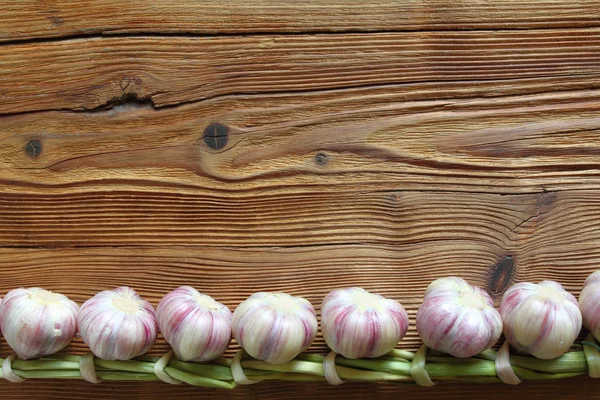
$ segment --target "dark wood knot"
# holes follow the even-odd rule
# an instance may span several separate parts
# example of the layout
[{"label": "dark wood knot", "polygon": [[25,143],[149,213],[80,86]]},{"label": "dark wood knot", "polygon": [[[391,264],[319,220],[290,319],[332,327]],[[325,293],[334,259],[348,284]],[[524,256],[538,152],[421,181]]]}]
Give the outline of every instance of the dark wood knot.
[{"label": "dark wood knot", "polygon": [[25,147],[25,151],[27,155],[33,158],[39,157],[42,151],[42,143],[40,139],[34,138],[35,139],[30,139],[27,143]]},{"label": "dark wood knot", "polygon": [[217,150],[225,147],[228,141],[228,127],[219,123],[213,123],[204,130],[203,138],[207,146],[214,150]]},{"label": "dark wood knot", "polygon": [[496,295],[504,292],[507,288],[512,278],[514,270],[514,259],[509,255],[502,259],[492,268],[490,281],[489,288],[492,294]]},{"label": "dark wood knot", "polygon": [[329,157],[328,155],[322,152],[320,152],[315,155],[315,163],[318,165],[323,166],[327,164]]}]

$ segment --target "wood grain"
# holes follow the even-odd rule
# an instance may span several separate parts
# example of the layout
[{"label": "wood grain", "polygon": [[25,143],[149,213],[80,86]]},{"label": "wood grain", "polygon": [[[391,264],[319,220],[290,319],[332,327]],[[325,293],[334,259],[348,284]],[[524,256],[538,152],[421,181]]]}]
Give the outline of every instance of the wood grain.
[{"label": "wood grain", "polygon": [[[555,249],[558,241],[575,244],[589,238],[591,247],[596,244],[595,220],[600,212],[599,191],[589,190],[527,195],[466,194],[441,192],[378,192],[354,194],[323,194],[306,192],[302,195],[279,195],[232,199],[189,195],[104,192],[68,195],[0,195],[0,239],[5,246],[24,247],[156,245],[170,245],[222,247],[300,246],[357,243],[396,245],[466,239],[497,247],[496,256],[512,251],[520,244],[531,245],[530,240]],[[574,222],[583,236],[571,237]]]},{"label": "wood grain", "polygon": [[[413,324],[426,285],[438,276],[459,275],[491,292],[497,305],[504,289],[513,282],[555,279],[577,295],[586,276],[600,264],[600,4],[597,0],[483,1],[325,1],[251,2],[156,0],[151,3],[0,0],[0,297],[16,286],[42,286],[68,295],[80,303],[101,290],[129,284],[155,305],[163,294],[180,285],[190,284],[233,308],[253,291],[279,290],[306,297],[319,309],[321,299],[333,287],[358,286],[400,300],[410,313],[411,329],[399,346],[416,351],[420,343]],[[411,386],[347,384],[340,387],[311,384],[264,383],[229,392],[155,383],[142,384],[29,381],[21,385],[0,382],[3,398],[61,399],[96,398],[162,399],[175,398],[396,398],[400,395],[415,398],[600,398],[600,382],[585,378],[556,382],[529,382],[520,386],[443,384],[428,389]],[[219,139],[204,141],[206,128],[220,123]],[[309,351],[323,353],[327,349],[320,335]],[[169,348],[161,338],[150,353],[162,354]],[[88,351],[79,339],[68,348],[73,353]],[[0,357],[12,352],[0,339]],[[238,348],[233,342],[228,357]]]},{"label": "wood grain", "polygon": [[[87,399],[126,399],[161,400],[167,398],[190,399],[280,399],[284,392],[286,399],[299,400],[308,398],[319,399],[341,398],[356,399],[372,398],[394,400],[401,396],[413,399],[434,400],[442,398],[451,400],[474,399],[510,399],[525,395],[532,400],[544,400],[548,398],[548,393],[552,393],[553,399],[566,399],[579,400],[583,394],[590,399],[599,399],[600,381],[587,378],[570,379],[569,384],[564,381],[553,382],[549,381],[525,382],[518,386],[495,384],[445,384],[427,388],[418,387],[413,385],[385,385],[349,383],[339,387],[312,383],[294,384],[279,382],[271,382],[237,388],[233,391],[192,387],[185,385],[171,385],[155,382],[143,384],[106,382],[93,386],[87,382],[69,381],[69,391],[57,381],[28,381],[24,384],[12,384],[9,389],[2,397],[11,400],[24,398],[33,399],[79,400],[83,391]],[[2,384],[7,389],[8,384]]]},{"label": "wood grain", "polygon": [[[282,95],[235,96],[157,110],[148,107],[120,106],[107,111],[89,113],[57,112],[21,114],[1,117],[0,145],[3,191],[17,193],[62,193],[123,190],[170,192],[242,197],[257,193],[350,192],[409,190],[448,190],[512,194],[575,189],[596,189],[600,183],[599,163],[600,159],[600,89],[590,89],[521,95],[444,99],[429,99],[435,92],[406,91],[403,87],[387,87],[374,90],[364,88],[339,92],[322,92]],[[205,128],[216,121],[229,127],[229,139],[224,149],[212,150],[202,139]],[[42,149],[33,157],[26,148],[32,139],[39,140]]]},{"label": "wood grain", "polygon": [[[540,222],[538,215],[545,206],[540,195],[509,196],[447,193],[395,192],[391,191],[356,194],[330,194],[306,193],[298,195],[254,196],[240,199],[198,195],[127,192],[96,192],[92,194],[52,195],[0,195],[0,241],[7,246],[103,246],[176,244],[215,247],[324,245],[334,243],[360,243],[401,244],[446,239],[459,239],[468,234],[474,240],[484,241],[501,248],[507,247],[523,231]],[[598,192],[584,192],[553,196],[564,201],[576,213],[594,215],[600,207],[595,200]],[[546,220],[561,216],[545,215]]]},{"label": "wood grain", "polygon": [[549,27],[600,27],[600,5],[594,0],[567,1],[563,0],[550,0],[530,1],[508,0],[492,2],[465,0],[459,2],[407,0],[400,3],[390,0],[363,2],[348,0],[325,1],[321,0],[289,1],[256,0],[250,3],[239,0],[201,0],[190,2],[171,0],[156,0],[150,4],[117,2],[113,0],[97,0],[92,2],[64,1],[39,2],[31,0],[3,0],[0,4],[4,12],[0,17],[0,40],[5,41],[80,35],[127,33],[192,33],[196,34],[276,32],[313,32],[421,30],[492,29],[525,29]]},{"label": "wood grain", "polygon": [[216,97],[240,94],[318,91],[368,86],[403,84],[413,93],[425,90],[440,97],[449,90],[455,93],[468,88],[471,96],[494,96],[506,91],[541,91],[597,88],[600,71],[600,28],[517,31],[461,31],[307,35],[258,35],[227,37],[127,37],[65,40],[4,45],[0,49],[0,113],[13,113],[49,109],[92,109],[127,98],[146,100],[159,107]]},{"label": "wood grain", "polygon": [[[463,231],[463,238],[440,238],[436,240],[420,240],[405,245],[340,245],[281,248],[238,248],[178,247],[174,246],[34,249],[10,248],[0,249],[0,296],[16,287],[39,286],[41,277],[45,288],[67,295],[80,304],[99,291],[125,285],[132,287],[155,306],[166,293],[181,285],[190,285],[222,302],[232,309],[255,291],[282,291],[307,298],[319,312],[321,301],[332,288],[358,286],[398,300],[407,310],[410,320],[410,330],[399,346],[416,351],[421,343],[416,332],[414,319],[427,285],[440,276],[461,276],[473,284],[487,289],[498,304],[502,293],[493,293],[490,287],[493,267],[508,251],[516,261],[511,282],[556,279],[577,296],[585,279],[600,261],[600,235],[593,230],[582,230],[579,241],[562,241],[547,239],[543,231],[528,240],[522,239],[513,243],[509,250]],[[321,354],[327,349],[320,333],[310,350]],[[150,353],[162,356],[168,348],[162,339]],[[80,353],[88,349],[78,340],[71,346],[70,351]],[[11,352],[4,344],[0,349],[4,357]],[[544,221],[558,231],[555,236],[562,236],[560,227]],[[229,355],[238,348],[232,345]]]}]

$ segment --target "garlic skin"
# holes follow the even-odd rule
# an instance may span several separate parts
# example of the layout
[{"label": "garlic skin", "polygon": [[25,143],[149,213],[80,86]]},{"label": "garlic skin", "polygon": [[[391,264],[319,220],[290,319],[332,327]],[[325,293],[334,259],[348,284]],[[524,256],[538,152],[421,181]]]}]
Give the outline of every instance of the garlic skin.
[{"label": "garlic skin", "polygon": [[582,324],[582,316],[574,296],[566,291],[559,283],[552,281],[545,281],[535,284],[526,282],[515,284],[506,291],[501,300],[500,309],[504,325],[504,334],[509,343],[520,352],[528,353],[540,359],[552,359],[560,356],[568,350],[580,332]]},{"label": "garlic skin", "polygon": [[500,314],[494,307],[491,297],[483,290],[468,283],[462,278],[454,277],[438,278],[430,284],[426,290],[423,303],[417,313],[416,320],[417,330],[424,343],[432,349],[444,352],[459,358],[468,358],[492,347],[498,340],[502,332],[502,320]]},{"label": "garlic skin", "polygon": [[289,361],[308,348],[315,338],[318,329],[318,325],[314,308],[305,298],[295,297],[285,293],[276,293],[260,292],[252,295],[240,304],[233,313],[232,326],[232,333],[237,342],[253,357],[271,364],[280,364]]},{"label": "garlic skin", "polygon": [[48,291],[37,287],[31,288],[22,288],[11,290],[4,298],[0,304],[0,325],[7,342],[20,359],[32,359],[55,353],[67,346],[71,342],[77,331],[77,315],[79,308],[77,304],[61,294]]},{"label": "garlic skin", "polygon": [[171,346],[177,358],[184,361],[193,361],[200,362],[209,361],[219,357],[227,350],[231,340],[231,326],[232,312],[224,305],[216,301],[211,297],[200,293],[195,289],[189,286],[182,286],[165,295],[158,304],[156,311],[156,317],[159,328],[166,340]]},{"label": "garlic skin", "polygon": [[379,357],[391,351],[406,333],[409,325],[408,316],[405,310],[397,301],[386,298],[380,295],[370,293],[362,288],[353,287],[344,289],[336,289],[330,292],[324,299],[321,306],[321,330],[326,343],[334,352],[350,359]]},{"label": "garlic skin", "polygon": [[155,342],[157,335],[157,327],[153,308],[150,303],[144,300],[132,289],[128,287],[120,287],[113,290],[102,291],[87,301],[81,306],[78,316],[79,334],[83,340],[97,357],[107,360],[127,360],[146,353]]},{"label": "garlic skin", "polygon": [[582,314],[583,320],[583,324],[593,335],[598,340],[600,340],[600,271],[596,271],[589,276],[585,281],[579,297],[579,308]]}]

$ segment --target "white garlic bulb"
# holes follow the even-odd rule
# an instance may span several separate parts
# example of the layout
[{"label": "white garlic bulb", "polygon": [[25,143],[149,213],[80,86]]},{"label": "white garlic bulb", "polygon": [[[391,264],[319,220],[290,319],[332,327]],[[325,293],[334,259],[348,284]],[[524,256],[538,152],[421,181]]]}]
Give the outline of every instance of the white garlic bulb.
[{"label": "white garlic bulb", "polygon": [[333,351],[351,359],[379,357],[391,351],[407,332],[409,322],[406,311],[398,302],[379,295],[370,293],[363,288],[336,289],[330,292],[323,301],[321,308],[321,329],[326,343]]},{"label": "white garlic bulb", "polygon": [[182,286],[165,295],[158,304],[156,311],[156,317],[159,328],[166,340],[172,347],[177,358],[184,361],[193,361],[202,362],[211,360],[220,356],[226,351],[231,339],[231,326],[232,312],[224,305],[216,301],[211,297],[200,293],[194,288],[187,286]]},{"label": "white garlic bulb", "polygon": [[272,293],[260,292],[252,295],[240,304],[233,313],[232,326],[233,336],[242,347],[254,358],[273,364],[286,363],[308,348],[316,336],[318,325],[314,308],[306,299],[289,295],[285,293]]},{"label": "white garlic bulb", "polygon": [[101,292],[85,302],[81,307],[78,316],[79,333],[83,340],[97,357],[107,360],[127,360],[146,353],[155,342],[157,335],[157,327],[153,308],[150,303],[144,300],[132,289],[128,287],[120,287],[115,289]]},{"label": "white garlic bulb", "polygon": [[30,359],[52,354],[64,348],[71,342],[77,331],[77,314],[79,308],[76,303],[70,300],[64,295],[33,287],[35,288],[22,288],[11,290],[4,298],[0,304],[0,325],[7,342],[21,359]]},{"label": "white garlic bulb", "polygon": [[582,324],[582,316],[574,296],[566,291],[559,283],[552,281],[544,281],[538,284],[525,282],[514,285],[507,290],[501,299],[500,310],[504,325],[504,335],[511,345],[519,351],[531,354],[539,359],[553,359],[565,353],[573,343],[580,331]]},{"label": "white garlic bulb", "polygon": [[430,284],[426,291],[423,303],[419,309],[416,318],[417,331],[425,344],[432,349],[444,352],[459,358],[471,357],[493,346],[498,340],[502,332],[502,321],[499,313],[494,307],[491,297],[480,288],[472,286],[463,279],[456,277],[438,278]]},{"label": "white garlic bulb", "polygon": [[590,331],[597,340],[600,340],[600,271],[596,271],[589,276],[585,281],[579,299],[579,308],[582,314],[584,326]]}]

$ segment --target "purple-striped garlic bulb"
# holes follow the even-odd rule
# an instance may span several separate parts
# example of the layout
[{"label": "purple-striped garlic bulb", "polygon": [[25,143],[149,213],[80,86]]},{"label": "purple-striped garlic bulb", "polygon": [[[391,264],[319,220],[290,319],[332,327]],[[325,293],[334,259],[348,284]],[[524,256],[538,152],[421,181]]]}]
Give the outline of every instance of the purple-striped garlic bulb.
[{"label": "purple-striped garlic bulb", "polygon": [[438,278],[430,284],[426,290],[423,303],[417,313],[416,320],[417,330],[424,343],[432,349],[444,352],[459,358],[466,358],[471,357],[493,346],[498,340],[502,332],[502,322],[500,314],[494,307],[491,297],[483,290],[468,283],[462,278],[454,277]]},{"label": "purple-striped garlic bulb", "polygon": [[597,340],[600,340],[600,271],[596,271],[589,276],[585,281],[579,299],[579,308],[582,314],[584,326],[590,331]]},{"label": "purple-striped garlic bulb", "polygon": [[504,326],[504,334],[509,343],[520,352],[528,353],[540,359],[553,359],[565,353],[573,343],[580,331],[582,324],[582,316],[574,296],[566,291],[559,283],[552,281],[544,281],[538,284],[526,282],[515,284],[506,291],[501,300],[500,309]]},{"label": "purple-striped garlic bulb", "polygon": [[318,327],[315,310],[309,301],[300,297],[295,297],[285,293],[274,293],[260,292],[252,295],[240,304],[233,313],[232,326],[233,335],[237,342],[254,358],[273,364],[280,364],[289,361],[308,348],[315,338]]},{"label": "purple-striped garlic bulb", "polygon": [[321,330],[326,343],[333,351],[351,359],[379,357],[391,351],[407,332],[409,322],[407,314],[401,304],[396,301],[367,291],[361,288],[354,287],[345,289],[335,289],[326,296],[321,305]]},{"label": "purple-striped garlic bulb", "polygon": [[156,311],[156,317],[159,328],[166,340],[171,346],[177,358],[184,361],[190,361],[203,362],[212,360],[219,357],[226,351],[231,339],[231,326],[232,312],[224,305],[216,301],[212,297],[200,293],[195,289],[189,286],[182,286],[165,295],[158,304]]},{"label": "purple-striped garlic bulb", "polygon": [[28,359],[40,357],[58,352],[69,344],[77,332],[77,321],[78,305],[61,294],[35,287],[33,288],[21,288],[12,290],[5,296],[0,305],[0,323],[2,331],[7,342],[20,359]]},{"label": "purple-striped garlic bulb", "polygon": [[81,306],[78,316],[79,334],[83,340],[97,357],[107,360],[127,360],[146,353],[155,342],[157,335],[157,328],[154,311],[150,303],[142,299],[131,287],[120,287],[113,290],[102,291],[87,301]]}]

